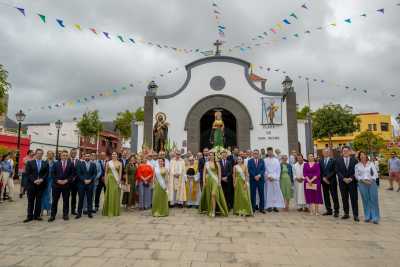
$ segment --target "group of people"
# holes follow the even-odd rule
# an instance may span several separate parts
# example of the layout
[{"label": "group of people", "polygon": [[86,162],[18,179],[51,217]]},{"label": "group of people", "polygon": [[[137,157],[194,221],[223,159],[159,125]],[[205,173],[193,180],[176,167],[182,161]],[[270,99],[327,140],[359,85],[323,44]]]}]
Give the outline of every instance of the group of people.
[{"label": "group of people", "polygon": [[326,211],[323,215],[339,216],[339,207],[338,186],[342,200],[343,212],[342,219],[348,219],[351,205],[354,220],[359,222],[358,203],[358,190],[360,192],[364,209],[365,222],[379,223],[380,218],[377,186],[378,172],[375,165],[364,152],[359,152],[355,157],[349,147],[343,147],[340,157],[334,158],[329,149],[323,150],[322,158],[318,160],[310,153],[305,160],[302,155],[294,152],[288,157],[270,148],[266,150],[240,151],[236,147],[232,152],[224,151],[217,155],[213,150],[206,149],[194,156],[190,151],[184,155],[179,151],[157,153],[150,151],[129,155],[129,151],[123,150],[120,157],[115,151],[109,160],[105,153],[101,153],[98,159],[95,153],[83,153],[79,159],[76,150],[62,151],[57,160],[51,151],[47,152],[47,159],[43,160],[43,151],[39,148],[26,159],[22,182],[23,188],[27,191],[28,205],[26,222],[34,220],[42,220],[42,215],[47,212],[49,223],[56,219],[59,198],[63,198],[63,219],[68,221],[70,212],[77,220],[85,213],[90,219],[99,209],[101,195],[104,191],[102,216],[120,216],[122,206],[128,210],[136,208],[143,210],[151,209],[153,216],[159,217],[168,216],[170,207],[179,207],[198,208],[200,212],[213,217],[217,215],[227,216],[232,209],[234,215],[253,216],[256,211],[261,213],[285,211],[289,210],[290,200],[294,198],[298,211],[319,215],[319,205],[325,204]]}]

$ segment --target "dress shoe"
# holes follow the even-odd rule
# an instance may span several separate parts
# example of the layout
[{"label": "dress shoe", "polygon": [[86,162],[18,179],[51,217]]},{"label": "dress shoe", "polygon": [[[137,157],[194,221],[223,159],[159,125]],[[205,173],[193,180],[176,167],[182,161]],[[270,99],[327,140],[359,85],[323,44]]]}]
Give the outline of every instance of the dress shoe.
[{"label": "dress shoe", "polygon": [[268,208],[267,210],[268,212],[272,212],[274,210],[272,208]]},{"label": "dress shoe", "polygon": [[335,212],[333,216],[336,218],[340,217],[339,216],[339,213],[337,213]]},{"label": "dress shoe", "polygon": [[354,221],[357,222],[361,221],[360,220],[358,217],[354,217]]},{"label": "dress shoe", "polygon": [[326,216],[330,216],[334,214],[331,212],[326,212],[321,215]]},{"label": "dress shoe", "polygon": [[81,215],[79,214],[75,216],[75,219],[80,219],[81,217]]},{"label": "dress shoe", "polygon": [[51,216],[48,220],[48,222],[53,222],[55,219],[55,217]]},{"label": "dress shoe", "polygon": [[44,220],[40,217],[35,218],[34,220],[38,221],[42,221]]},{"label": "dress shoe", "polygon": [[260,213],[265,214],[266,214],[265,210],[261,210]]},{"label": "dress shoe", "polygon": [[373,224],[379,224],[379,222],[377,221],[373,221]]},{"label": "dress shoe", "polygon": [[63,220],[66,221],[70,220],[69,219],[69,217],[67,216],[63,216]]},{"label": "dress shoe", "polygon": [[27,223],[33,221],[33,219],[31,218],[26,218],[23,222],[23,223]]},{"label": "dress shoe", "polygon": [[347,214],[344,215],[340,218],[344,219],[348,219],[351,217]]},{"label": "dress shoe", "polygon": [[87,211],[83,211],[83,214],[86,215],[89,213]]},{"label": "dress shoe", "polygon": [[89,218],[93,218],[93,216],[90,212],[88,215]]},{"label": "dress shoe", "polygon": [[303,210],[303,208],[299,208],[298,210],[297,208],[297,211],[302,212]]},{"label": "dress shoe", "polygon": [[395,189],[393,187],[389,187],[388,189],[387,187],[387,190],[392,191]]},{"label": "dress shoe", "polygon": [[78,214],[74,211],[70,213],[73,215],[77,215]]},{"label": "dress shoe", "polygon": [[279,212],[280,211],[276,208],[273,208],[274,213],[275,212]]}]

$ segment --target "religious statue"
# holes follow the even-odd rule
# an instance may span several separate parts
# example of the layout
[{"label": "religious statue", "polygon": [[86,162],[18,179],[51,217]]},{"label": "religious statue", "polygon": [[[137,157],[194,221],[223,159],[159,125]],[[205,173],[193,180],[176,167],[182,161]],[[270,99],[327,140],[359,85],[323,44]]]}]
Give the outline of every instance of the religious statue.
[{"label": "religious statue", "polygon": [[214,115],[215,117],[215,119],[212,126],[212,130],[210,139],[210,143],[214,146],[212,147],[224,147],[224,123],[222,119],[222,112],[220,111],[216,111]]},{"label": "religious statue", "polygon": [[276,102],[272,101],[271,102],[267,109],[268,111],[269,124],[274,124],[275,114],[279,109],[279,107],[274,103]]},{"label": "religious statue", "polygon": [[165,146],[167,141],[168,135],[168,122],[166,122],[166,117],[165,113],[160,112],[156,114],[155,119],[156,117],[156,122],[153,128],[153,150],[157,152],[164,151],[165,151]]}]

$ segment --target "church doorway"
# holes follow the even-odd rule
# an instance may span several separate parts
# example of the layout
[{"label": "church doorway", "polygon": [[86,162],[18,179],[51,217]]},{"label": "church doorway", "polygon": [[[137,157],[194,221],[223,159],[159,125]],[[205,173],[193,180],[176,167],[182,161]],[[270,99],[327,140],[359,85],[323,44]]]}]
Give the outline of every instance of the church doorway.
[{"label": "church doorway", "polygon": [[224,132],[225,136],[224,141],[224,146],[233,148],[233,147],[237,146],[237,122],[235,117],[229,110],[218,108],[220,109],[212,109],[208,111],[201,117],[200,124],[200,149],[202,150],[205,148],[212,148],[211,139],[210,140],[212,129],[212,125],[215,119],[215,115],[214,115],[217,110],[222,112],[222,118],[225,127]]}]

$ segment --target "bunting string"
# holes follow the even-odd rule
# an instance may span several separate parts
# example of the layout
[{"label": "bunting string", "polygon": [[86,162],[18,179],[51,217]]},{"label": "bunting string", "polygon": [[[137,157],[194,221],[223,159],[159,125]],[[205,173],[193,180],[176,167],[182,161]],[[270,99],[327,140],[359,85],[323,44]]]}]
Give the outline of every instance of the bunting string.
[{"label": "bunting string", "polygon": [[[295,74],[291,73],[290,75],[286,70],[275,66],[275,67],[268,66],[258,65],[258,67],[261,71],[265,71],[267,75],[274,73],[288,75],[293,78],[304,81],[308,81],[317,85],[322,85],[335,87],[344,89],[347,93],[356,93],[364,95],[370,95],[372,92],[365,89],[352,86],[349,84],[340,83],[331,81],[324,79],[305,75]],[[381,91],[381,95],[391,99],[395,99],[400,98],[400,94],[393,92],[393,90],[384,90],[386,91]]]},{"label": "bunting string", "polygon": [[225,33],[226,27],[222,22],[221,18],[222,14],[222,10],[218,4],[214,1],[212,4],[213,11],[213,15],[215,18],[215,19],[217,26],[217,32],[219,37],[221,38],[225,38]]},{"label": "bunting string", "polygon": [[53,22],[62,29],[66,29],[68,28],[80,32],[87,30],[93,33],[95,36],[102,37],[108,40],[114,40],[121,44],[128,44],[134,47],[138,47],[137,45],[142,45],[155,48],[169,50],[174,52],[178,54],[197,54],[205,50],[208,50],[209,48],[205,49],[197,48],[184,48],[143,39],[139,37],[135,38],[128,34],[116,34],[105,31],[92,27],[85,27],[78,23],[73,23],[69,24],[63,19],[58,18],[52,19],[48,15],[40,13],[30,12],[25,8],[20,6],[13,6],[6,3],[0,2],[4,6],[17,10],[22,16],[26,18],[30,15],[37,16],[40,21],[44,24],[49,24]]},{"label": "bunting string", "polygon": [[[132,89],[136,88],[138,86],[145,86],[150,83],[150,80],[146,80],[144,81],[137,81],[121,87],[105,90],[95,93],[91,95],[82,96],[74,99],[66,100],[55,103],[33,107],[28,107],[27,110],[28,112],[37,111],[54,110],[64,108],[71,108],[88,104],[95,101],[106,98],[117,96],[127,92]],[[182,68],[177,67],[171,69],[156,76],[151,77],[154,80],[160,78],[164,78],[175,73],[180,71]]]},{"label": "bunting string", "polygon": [[[314,33],[322,32],[324,30],[335,29],[340,26],[348,26],[352,25],[356,21],[360,21],[364,20],[373,15],[382,16],[386,14],[386,8],[379,8],[369,12],[364,12],[355,17],[346,17],[340,20],[336,20],[326,25],[314,27],[307,28],[300,32],[296,32],[291,34],[283,34],[280,36],[277,35],[273,36],[272,40],[265,41],[265,40],[256,43],[246,44],[243,43],[239,45],[233,46],[228,48],[228,52],[238,51],[241,52],[249,52],[255,48],[259,48],[265,46],[270,46],[280,42],[287,42],[291,40],[299,40],[303,37],[311,36]],[[395,6],[400,7],[400,2]],[[276,30],[275,28],[276,33],[278,33]]]}]

